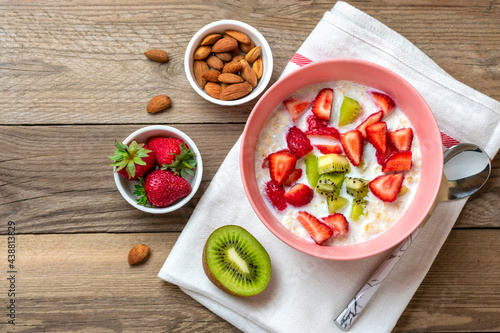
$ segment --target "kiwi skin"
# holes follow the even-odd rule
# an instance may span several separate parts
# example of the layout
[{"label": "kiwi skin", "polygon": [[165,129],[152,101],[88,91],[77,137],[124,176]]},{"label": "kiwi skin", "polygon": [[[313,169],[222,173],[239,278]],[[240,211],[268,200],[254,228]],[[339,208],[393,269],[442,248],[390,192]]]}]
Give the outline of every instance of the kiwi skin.
[{"label": "kiwi skin", "polygon": [[[230,295],[240,297],[248,297],[257,295],[262,292],[266,289],[267,285],[259,292],[255,294],[250,294],[246,295],[238,294],[229,289],[225,287],[223,283],[217,279],[210,269],[208,264],[206,255],[207,251],[207,245],[211,235],[210,235],[205,243],[202,253],[202,265],[205,273],[209,280],[216,286],[221,290]],[[243,228],[238,226],[233,226],[244,230],[247,233],[253,238],[255,238],[250,233]],[[218,230],[225,227],[221,227],[216,229],[212,234]],[[270,259],[266,251],[265,253],[268,257],[270,265]],[[258,243],[256,239],[254,240]],[[262,247],[264,251],[266,250]],[[260,243],[259,242],[260,246],[262,246]],[[271,275],[272,269],[270,273]]]}]

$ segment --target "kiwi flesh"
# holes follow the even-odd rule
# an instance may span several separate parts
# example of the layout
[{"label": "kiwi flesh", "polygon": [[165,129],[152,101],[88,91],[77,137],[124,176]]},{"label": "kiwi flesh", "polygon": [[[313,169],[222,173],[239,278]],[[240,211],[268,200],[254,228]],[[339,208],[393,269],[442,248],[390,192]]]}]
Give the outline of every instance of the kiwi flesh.
[{"label": "kiwi flesh", "polygon": [[346,96],[345,95],[340,109],[339,120],[339,126],[344,126],[354,122],[361,112],[362,110],[361,105],[355,100]]},{"label": "kiwi flesh", "polygon": [[228,225],[216,229],[208,238],[204,246],[202,258],[204,271],[211,282],[219,288],[230,295],[247,297],[256,295],[262,292],[268,285],[271,275],[271,263],[269,255],[262,245],[247,231],[241,227],[233,225]]},{"label": "kiwi flesh", "polygon": [[409,190],[407,186],[403,185],[400,190],[397,196],[399,197],[403,195],[409,191],[407,190]]},{"label": "kiwi flesh", "polygon": [[321,175],[317,183],[316,192],[327,196],[331,196],[338,197],[344,178],[344,173],[329,173]]},{"label": "kiwi flesh", "polygon": [[358,221],[360,216],[366,214],[364,211],[365,206],[366,208],[367,201],[360,199],[354,199],[352,203],[351,212],[351,219],[355,221]]},{"label": "kiwi flesh", "polygon": [[319,157],[318,160],[318,171],[320,175],[323,174],[333,172],[339,172],[346,173],[350,171],[350,164],[348,159],[344,156],[337,154],[327,154]]},{"label": "kiwi flesh", "polygon": [[318,165],[318,159],[315,155],[311,154],[308,154],[305,158],[306,173],[308,181],[311,187],[315,187],[319,178]]},{"label": "kiwi flesh", "polygon": [[344,198],[339,196],[340,197],[327,197],[327,201],[328,209],[329,213],[331,214],[335,213],[348,204],[348,200]]},{"label": "kiwi flesh", "polygon": [[367,195],[369,182],[366,180],[359,178],[349,177],[345,177],[346,190],[348,194],[352,196],[357,199],[362,199]]}]

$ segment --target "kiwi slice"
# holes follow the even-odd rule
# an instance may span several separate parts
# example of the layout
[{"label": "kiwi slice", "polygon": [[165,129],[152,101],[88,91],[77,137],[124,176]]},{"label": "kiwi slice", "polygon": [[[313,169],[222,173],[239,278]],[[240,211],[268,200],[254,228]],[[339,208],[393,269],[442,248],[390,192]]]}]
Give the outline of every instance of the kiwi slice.
[{"label": "kiwi slice", "polygon": [[403,195],[409,191],[408,187],[404,185],[403,185],[400,190],[397,196],[399,197]]},{"label": "kiwi slice", "polygon": [[269,282],[271,275],[271,262],[268,253],[260,243],[247,231],[241,227],[233,225],[227,225],[217,229],[210,235],[205,244],[203,251],[203,266],[205,273],[211,282],[226,293],[236,296],[251,296],[259,294],[265,289]]},{"label": "kiwi slice", "polygon": [[327,197],[327,201],[329,214],[331,214],[335,213],[348,204],[348,200],[342,197]]},{"label": "kiwi slice", "polygon": [[327,154],[319,157],[318,160],[318,171],[320,175],[323,174],[333,172],[339,172],[346,173],[350,171],[350,164],[348,159],[344,156],[337,154]]},{"label": "kiwi slice", "polygon": [[311,187],[316,187],[317,182],[319,178],[318,167],[318,159],[315,155],[311,154],[308,154],[305,158],[306,173],[308,181]]},{"label": "kiwi slice", "polygon": [[362,111],[361,105],[355,100],[346,96],[345,95],[340,109],[339,122],[339,126],[344,126],[353,123]]},{"label": "kiwi slice", "polygon": [[317,183],[316,192],[328,196],[333,196],[338,197],[344,178],[344,173],[329,173],[327,174],[321,175]]},{"label": "kiwi slice", "polygon": [[365,200],[355,199],[352,204],[351,211],[351,219],[355,221],[358,221],[360,216],[363,215],[365,215],[364,209],[367,203]]},{"label": "kiwi slice", "polygon": [[346,177],[345,179],[346,189],[347,193],[357,199],[362,199],[367,195],[368,191],[368,186],[369,182],[366,180],[359,178],[350,177]]}]

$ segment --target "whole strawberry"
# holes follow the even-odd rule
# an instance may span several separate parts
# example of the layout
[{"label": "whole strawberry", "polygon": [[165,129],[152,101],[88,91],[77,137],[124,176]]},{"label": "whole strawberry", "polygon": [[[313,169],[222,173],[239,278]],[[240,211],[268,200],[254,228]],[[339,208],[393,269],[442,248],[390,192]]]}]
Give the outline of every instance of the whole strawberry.
[{"label": "whole strawberry", "polygon": [[181,139],[169,137],[153,137],[148,140],[147,145],[156,153],[157,162],[161,169],[166,170],[170,170],[184,178],[186,177],[186,173],[194,175],[193,171],[196,165],[196,160],[192,151]]},{"label": "whole strawberry", "polygon": [[148,149],[148,146],[144,144],[139,144],[134,140],[128,145],[115,141],[116,149],[114,155],[109,157],[113,162],[110,166],[116,167],[116,172],[126,179],[131,180],[136,180],[140,177],[144,177],[156,167],[156,157],[154,151]]},{"label": "whole strawberry", "polygon": [[138,203],[146,206],[148,201],[152,205],[160,208],[167,207],[171,205],[178,200],[183,198],[189,194],[192,189],[190,183],[183,178],[170,171],[164,170],[155,170],[149,174],[144,182],[141,180],[142,185],[136,185],[136,190],[134,193],[139,196]]}]

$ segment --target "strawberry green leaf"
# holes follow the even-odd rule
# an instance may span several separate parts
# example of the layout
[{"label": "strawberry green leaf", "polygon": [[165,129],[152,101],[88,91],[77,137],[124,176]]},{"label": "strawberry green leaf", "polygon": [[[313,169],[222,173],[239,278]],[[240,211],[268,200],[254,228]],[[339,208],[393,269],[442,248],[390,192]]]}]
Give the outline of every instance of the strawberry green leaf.
[{"label": "strawberry green leaf", "polygon": [[143,178],[139,176],[139,180],[140,184],[139,185],[135,185],[135,190],[133,193],[138,197],[136,200],[139,205],[142,205],[146,207],[151,205],[148,200],[147,197],[145,189],[145,183]]}]

